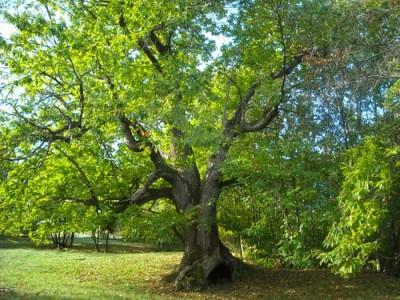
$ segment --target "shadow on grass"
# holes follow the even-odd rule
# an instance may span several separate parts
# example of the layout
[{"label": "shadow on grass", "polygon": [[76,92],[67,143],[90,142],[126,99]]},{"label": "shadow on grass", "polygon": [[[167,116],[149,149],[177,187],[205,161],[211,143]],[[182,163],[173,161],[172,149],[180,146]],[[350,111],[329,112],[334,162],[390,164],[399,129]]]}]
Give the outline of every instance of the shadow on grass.
[{"label": "shadow on grass", "polygon": [[0,236],[0,249],[48,249],[48,247],[39,247],[34,245],[28,238],[24,237],[13,238],[11,237]]},{"label": "shadow on grass", "polygon": [[[47,300],[54,299],[54,297],[49,296],[45,295],[33,294],[29,294],[23,293],[25,294],[20,294],[12,289],[2,288],[0,288],[0,299],[7,300],[11,300],[22,299],[26,300],[27,299],[34,299]],[[63,297],[62,298],[58,298],[56,299],[63,300],[69,300],[72,298]]]},{"label": "shadow on grass", "polygon": [[[127,244],[125,245],[109,245],[109,248],[107,253],[118,254],[140,253],[152,252],[156,252],[154,248],[150,246],[142,244]],[[90,245],[77,243],[72,247],[74,248],[68,248],[67,250],[73,251],[86,252],[94,252],[96,251],[94,245]],[[104,245],[100,245],[100,253],[104,253],[105,251],[105,247]]]},{"label": "shadow on grass", "polygon": [[237,299],[400,299],[400,280],[383,274],[373,273],[363,273],[351,279],[343,279],[323,269],[302,270],[280,269],[266,269],[259,267],[250,267],[240,273],[239,277],[234,282],[224,285],[218,285],[210,286],[209,289],[203,292],[204,296],[218,296]]},{"label": "shadow on grass", "polygon": [[[29,293],[25,292],[21,293],[13,289],[10,289],[0,288],[0,299],[5,300],[15,300],[19,299],[28,300],[69,300],[76,299],[85,300],[96,299],[96,297],[90,296],[90,292],[88,295],[83,295],[70,297],[66,296],[58,296],[56,297],[51,295],[47,295],[39,293]],[[114,297],[116,296],[110,293],[105,295],[104,296],[110,299],[116,298]],[[117,297],[120,299],[128,299],[125,297]],[[92,289],[88,288],[86,289],[89,291]]]},{"label": "shadow on grass", "polygon": [[[142,253],[153,252],[161,252],[154,246],[142,243],[137,243],[125,242],[119,239],[110,239],[109,242],[108,253],[117,254]],[[57,250],[52,244],[42,246],[38,246],[33,243],[29,238],[25,237],[12,237],[0,236],[0,249],[25,249],[48,250]],[[76,237],[72,248],[67,247],[60,250],[63,251],[67,251],[80,252],[91,253],[96,252],[94,244],[91,238],[85,237]],[[100,250],[99,253],[105,253],[105,243],[101,243],[99,247]],[[179,249],[173,249],[170,251],[179,251]],[[164,252],[169,252],[167,251],[161,251]]]},{"label": "shadow on grass", "polygon": [[[22,290],[18,288],[5,288],[0,286],[0,300],[13,300],[18,299],[31,300],[46,300],[50,299],[55,300],[68,300],[77,299],[81,300],[104,299],[118,299],[145,300],[166,299],[163,296],[148,292],[142,288],[134,286],[127,285],[118,289],[108,288],[110,289],[105,289],[100,286],[89,286],[79,287],[65,283],[64,286],[68,287],[63,291],[57,290],[57,286],[55,289],[46,289],[35,292],[35,291],[26,289]],[[64,292],[68,294],[65,295],[59,294]]]},{"label": "shadow on grass", "polygon": [[235,280],[229,283],[210,285],[206,290],[199,292],[176,292],[173,288],[173,284],[164,280],[158,285],[154,284],[154,292],[166,294],[179,298],[212,299],[325,299],[400,299],[400,280],[383,274],[375,273],[363,273],[351,279],[343,279],[323,269],[302,270],[280,269],[267,269],[255,266],[250,266],[242,270]]}]

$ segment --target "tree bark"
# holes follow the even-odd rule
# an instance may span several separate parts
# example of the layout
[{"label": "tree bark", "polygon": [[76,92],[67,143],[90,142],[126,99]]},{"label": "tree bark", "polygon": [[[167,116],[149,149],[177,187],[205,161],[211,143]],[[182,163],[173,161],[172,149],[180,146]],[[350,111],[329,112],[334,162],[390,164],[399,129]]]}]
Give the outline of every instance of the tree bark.
[{"label": "tree bark", "polygon": [[183,197],[191,196],[191,198],[181,199],[177,199],[176,203],[186,203],[185,207],[176,207],[182,212],[190,216],[184,230],[183,235],[184,244],[185,248],[183,257],[179,267],[174,281],[175,287],[179,290],[200,290],[211,284],[224,283],[232,280],[237,270],[240,260],[234,257],[221,241],[219,235],[217,223],[217,202],[220,192],[220,175],[219,170],[221,162],[224,161],[227,150],[222,147],[221,150],[210,159],[208,170],[202,182],[196,172],[185,172],[182,183],[189,186],[181,187],[177,186],[177,190],[182,190],[191,191],[191,193],[178,195]]},{"label": "tree bark", "polygon": [[185,247],[184,254],[180,264],[174,281],[175,287],[179,290],[199,290],[204,288],[211,284],[223,283],[231,281],[235,274],[240,260],[236,259],[223,244],[220,239],[217,224],[216,206],[215,199],[208,198],[209,194],[207,189],[202,196],[202,200],[206,199],[210,201],[201,203],[196,216],[187,224],[183,234]]},{"label": "tree bark", "polygon": [[93,239],[96,251],[96,252],[100,252],[99,243],[99,233],[97,233],[97,229],[93,231],[92,232],[92,239]]},{"label": "tree bark", "polygon": [[105,244],[105,253],[108,253],[109,251],[109,236],[110,232],[107,230],[106,229]]},{"label": "tree bark", "polygon": [[73,231],[71,234],[69,247],[72,248],[73,248],[75,234]]}]

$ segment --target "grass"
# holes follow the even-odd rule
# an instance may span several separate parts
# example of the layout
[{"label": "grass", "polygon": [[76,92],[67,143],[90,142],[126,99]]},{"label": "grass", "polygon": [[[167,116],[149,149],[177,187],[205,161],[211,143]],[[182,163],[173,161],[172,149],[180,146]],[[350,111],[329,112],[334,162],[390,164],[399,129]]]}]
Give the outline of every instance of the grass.
[{"label": "grass", "polygon": [[400,299],[400,280],[380,274],[366,273],[349,280],[343,280],[323,270],[298,271],[294,270],[268,270],[254,267],[242,274],[241,278],[230,284],[210,287],[207,291],[186,293],[173,291],[172,286],[161,279],[178,265],[181,253],[174,252],[147,252],[145,245],[124,243],[114,241],[111,248],[115,253],[96,253],[89,248],[86,240],[80,240],[75,250],[56,250],[35,248],[27,240],[0,239],[0,299],[191,299],[383,299]]},{"label": "grass", "polygon": [[[96,253],[84,247],[85,243],[78,244],[78,250],[64,250],[66,251],[33,248],[27,241],[8,240],[0,240],[0,290],[0,298],[9,299],[149,299],[159,299],[164,298],[162,294],[157,296],[152,292],[146,292],[151,285],[160,279],[160,275],[168,272],[179,258],[180,253],[141,253],[143,249],[135,247],[140,250],[133,254]],[[129,244],[126,249],[134,249]]]}]

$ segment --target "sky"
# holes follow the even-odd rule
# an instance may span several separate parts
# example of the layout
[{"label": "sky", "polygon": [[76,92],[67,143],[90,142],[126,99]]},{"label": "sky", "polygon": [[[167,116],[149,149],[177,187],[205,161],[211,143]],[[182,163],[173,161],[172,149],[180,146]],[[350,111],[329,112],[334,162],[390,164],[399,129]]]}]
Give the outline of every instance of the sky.
[{"label": "sky", "polygon": [[14,26],[13,26],[8,23],[0,16],[0,35],[4,38],[8,39],[13,32],[15,32],[15,30]]},{"label": "sky", "polygon": [[[8,24],[0,15],[0,35],[2,38],[9,39],[11,34],[16,31],[15,30],[15,29],[12,25]],[[6,106],[1,103],[0,104],[0,110],[7,111],[8,109]],[[1,64],[0,66],[1,68]]]}]

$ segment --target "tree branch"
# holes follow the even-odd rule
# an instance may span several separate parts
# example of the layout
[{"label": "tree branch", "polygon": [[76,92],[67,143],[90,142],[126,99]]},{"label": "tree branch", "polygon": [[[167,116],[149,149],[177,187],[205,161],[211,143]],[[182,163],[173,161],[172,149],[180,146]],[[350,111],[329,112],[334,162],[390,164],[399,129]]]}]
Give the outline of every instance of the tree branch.
[{"label": "tree branch", "polygon": [[241,98],[240,102],[233,118],[228,123],[226,129],[232,129],[235,125],[239,125],[241,133],[249,132],[253,132],[261,130],[267,127],[273,120],[278,114],[279,110],[279,106],[283,100],[285,92],[284,87],[286,81],[286,77],[302,62],[302,58],[307,54],[303,53],[294,57],[294,58],[290,64],[286,64],[286,59],[284,59],[284,64],[281,70],[277,72],[271,74],[271,79],[274,80],[282,77],[281,94],[280,99],[278,103],[271,107],[265,107],[264,111],[261,118],[255,122],[249,123],[246,120],[246,114],[248,107],[248,105],[255,94],[256,90],[261,84],[260,80],[256,81],[247,91],[245,95]]},{"label": "tree branch", "polygon": [[121,125],[122,130],[125,137],[126,142],[129,149],[135,152],[141,152],[145,149],[141,146],[143,141],[137,140],[134,137],[131,130],[131,127],[133,123],[128,119],[127,119],[125,115],[121,114],[120,114],[119,118]]},{"label": "tree branch", "polygon": [[270,108],[265,109],[263,115],[259,120],[252,123],[251,124],[244,121],[240,124],[241,133],[242,132],[254,132],[259,131],[267,127],[278,114],[278,106],[280,105],[275,105],[272,109]]},{"label": "tree branch", "polygon": [[165,55],[171,52],[171,48],[170,41],[171,43],[172,32],[169,36],[169,39],[166,45],[163,44],[155,33],[158,30],[164,27],[162,24],[158,26],[157,26],[150,31],[149,36],[150,41],[151,41],[156,48],[160,55]]},{"label": "tree branch", "polygon": [[[87,199],[77,198],[75,197],[63,196],[62,195],[61,200],[65,202],[78,203],[82,204],[86,206],[96,206],[98,205],[97,201],[91,198]],[[56,200],[58,199],[53,199]]]},{"label": "tree branch", "polygon": [[155,189],[149,188],[144,192],[140,192],[140,195],[135,193],[132,197],[129,198],[129,203],[138,205],[142,205],[145,203],[162,198],[170,199],[172,200],[173,199],[172,190],[171,188],[163,188]]},{"label": "tree branch", "polygon": [[[36,155],[41,150],[45,148],[43,147],[46,143],[46,141],[41,141],[37,147],[36,147],[27,154],[24,156],[18,156],[13,158],[9,158],[0,156],[0,160],[6,161],[15,162],[26,160]],[[47,143],[47,147],[49,147],[49,143]]]},{"label": "tree branch", "polygon": [[161,188],[155,189],[149,188],[144,192],[139,195],[135,193],[136,197],[134,198],[130,197],[126,199],[124,199],[114,203],[115,206],[114,211],[117,212],[121,212],[128,208],[131,205],[139,205],[139,206],[152,201],[164,198],[167,199],[173,199],[172,190],[171,188]]},{"label": "tree branch", "polygon": [[300,54],[295,56],[289,64],[285,64],[283,68],[280,70],[276,72],[271,73],[271,78],[274,80],[282,77],[291,74],[298,65],[301,64],[303,58],[307,53],[308,52],[304,52]]},{"label": "tree branch", "polygon": [[163,72],[160,64],[156,57],[154,55],[149,47],[146,42],[144,38],[139,38],[138,41],[138,43],[140,47],[144,52],[149,59],[157,70],[162,74]]}]

